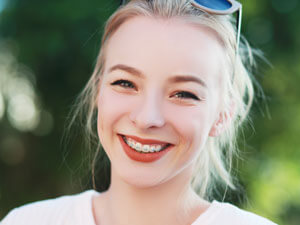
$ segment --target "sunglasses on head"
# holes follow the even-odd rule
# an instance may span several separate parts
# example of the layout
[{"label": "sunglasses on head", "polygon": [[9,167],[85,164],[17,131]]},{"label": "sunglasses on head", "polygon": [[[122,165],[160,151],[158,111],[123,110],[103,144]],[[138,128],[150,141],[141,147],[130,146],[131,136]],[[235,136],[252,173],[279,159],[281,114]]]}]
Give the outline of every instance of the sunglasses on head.
[{"label": "sunglasses on head", "polygon": [[242,17],[242,4],[234,0],[192,0],[191,3],[193,6],[201,10],[211,14],[222,15],[228,15],[237,12],[237,21],[236,25],[237,27],[236,48],[236,53],[237,55],[239,46],[240,38],[241,27]]},{"label": "sunglasses on head", "polygon": [[[236,48],[236,56],[238,53],[240,38],[241,27],[242,17],[242,4],[234,0],[192,0],[191,3],[193,6],[201,10],[210,14],[223,15],[228,15],[237,12],[237,21],[236,25],[237,27]],[[121,5],[124,5],[127,1],[125,0],[121,0]],[[152,0],[148,0],[146,1],[150,1]]]}]

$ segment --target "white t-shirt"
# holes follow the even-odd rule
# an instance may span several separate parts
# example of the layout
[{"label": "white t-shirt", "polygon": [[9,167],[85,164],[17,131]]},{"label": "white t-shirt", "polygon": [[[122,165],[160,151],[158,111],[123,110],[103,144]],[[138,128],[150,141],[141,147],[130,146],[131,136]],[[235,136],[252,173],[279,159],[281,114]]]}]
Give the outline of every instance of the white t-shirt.
[{"label": "white t-shirt", "polygon": [[[76,195],[64,196],[54,199],[46,200],[28,204],[12,210],[0,223],[2,225],[95,225],[92,209],[92,197],[95,195],[99,195],[99,193],[93,190],[90,190]],[[228,203],[222,203],[217,201],[213,201],[209,208],[196,219],[191,225],[275,225],[274,223],[264,218],[249,212],[240,209]]]}]

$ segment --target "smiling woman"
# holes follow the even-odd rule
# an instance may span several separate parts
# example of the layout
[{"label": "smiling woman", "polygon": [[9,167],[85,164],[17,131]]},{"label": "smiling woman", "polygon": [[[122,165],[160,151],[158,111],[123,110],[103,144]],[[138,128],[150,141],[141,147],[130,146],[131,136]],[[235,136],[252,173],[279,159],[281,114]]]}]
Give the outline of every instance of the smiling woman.
[{"label": "smiling woman", "polygon": [[[273,223],[261,217],[242,210],[232,205],[215,201],[209,202],[210,194],[209,190],[215,186],[214,179],[222,181],[231,188],[235,188],[230,175],[231,159],[235,149],[236,131],[246,118],[253,99],[253,89],[250,77],[242,61],[248,56],[240,53],[247,53],[251,59],[251,50],[238,45],[238,35],[228,15],[221,10],[205,10],[205,1],[173,0],[133,0],[117,10],[107,22],[100,52],[94,72],[79,98],[72,123],[84,116],[86,127],[86,141],[98,144],[94,162],[95,166],[102,163],[96,155],[102,154],[109,159],[110,164],[108,188],[99,192],[92,190],[76,195],[34,203],[14,210],[3,220],[3,225],[12,224],[93,224],[110,225],[129,224],[133,225],[162,224],[182,225],[215,224],[249,224],[268,225]],[[226,3],[228,12],[233,12],[232,6],[240,6],[236,1],[216,1],[216,3]],[[224,156],[223,151],[227,157],[228,165],[222,160]],[[239,47],[244,51],[237,51]]]}]

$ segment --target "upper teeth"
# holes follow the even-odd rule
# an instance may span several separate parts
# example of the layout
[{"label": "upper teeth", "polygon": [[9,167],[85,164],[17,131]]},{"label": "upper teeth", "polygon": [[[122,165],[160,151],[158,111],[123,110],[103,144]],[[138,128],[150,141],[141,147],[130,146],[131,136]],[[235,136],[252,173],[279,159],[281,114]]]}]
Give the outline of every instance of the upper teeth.
[{"label": "upper teeth", "polygon": [[140,152],[146,152],[144,153],[153,152],[157,152],[163,150],[165,147],[166,149],[167,144],[145,144],[145,145],[138,142],[128,137],[123,137],[124,141],[132,148]]}]

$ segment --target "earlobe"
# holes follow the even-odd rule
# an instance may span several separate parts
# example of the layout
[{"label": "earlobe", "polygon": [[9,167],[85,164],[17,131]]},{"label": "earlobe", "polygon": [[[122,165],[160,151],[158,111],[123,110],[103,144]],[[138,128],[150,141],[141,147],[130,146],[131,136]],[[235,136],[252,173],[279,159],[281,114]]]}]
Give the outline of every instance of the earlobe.
[{"label": "earlobe", "polygon": [[233,118],[234,117],[236,108],[234,102],[232,101],[230,105],[229,110],[225,111],[219,113],[219,117],[217,119],[214,123],[209,133],[209,136],[214,137],[216,137],[220,135],[229,127],[232,122]]},{"label": "earlobe", "polygon": [[222,132],[224,128],[224,127],[220,121],[217,121],[212,127],[209,133],[209,136],[214,137],[215,137],[219,136]]}]

